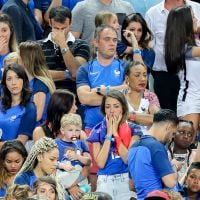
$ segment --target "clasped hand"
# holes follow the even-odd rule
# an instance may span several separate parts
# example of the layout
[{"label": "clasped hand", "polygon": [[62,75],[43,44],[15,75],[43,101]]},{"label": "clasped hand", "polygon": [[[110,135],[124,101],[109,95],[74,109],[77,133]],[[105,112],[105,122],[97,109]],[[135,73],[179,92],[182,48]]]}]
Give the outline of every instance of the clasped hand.
[{"label": "clasped hand", "polygon": [[110,115],[106,115],[107,131],[107,135],[112,136],[116,136],[119,134],[117,133],[120,122],[122,118],[122,114],[121,114],[118,116],[117,116],[114,114],[108,114]]}]

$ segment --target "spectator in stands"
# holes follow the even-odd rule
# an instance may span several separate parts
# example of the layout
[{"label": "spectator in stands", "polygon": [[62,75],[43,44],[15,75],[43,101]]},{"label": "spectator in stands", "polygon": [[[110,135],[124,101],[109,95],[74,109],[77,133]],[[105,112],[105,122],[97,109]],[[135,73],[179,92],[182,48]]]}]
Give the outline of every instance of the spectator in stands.
[{"label": "spectator in stands", "polygon": [[194,13],[191,6],[185,5],[171,10],[167,20],[167,24],[165,38],[165,60],[168,70],[168,72],[174,74],[178,73],[180,81],[180,86],[178,98],[177,103],[177,116],[183,119],[187,120],[192,121],[196,133],[199,126],[200,114],[200,98],[199,100],[200,92],[199,78],[197,75],[199,71],[200,59],[200,47],[196,46],[194,33],[197,29],[197,18],[195,18]]},{"label": "spectator in stands", "polygon": [[[26,184],[30,186],[32,189],[34,184],[37,179],[43,176],[51,175],[55,175],[56,169],[56,165],[59,155],[59,153],[57,145],[53,139],[47,137],[43,137],[34,144],[29,154],[20,171],[16,177],[14,183],[22,185]],[[64,192],[62,190],[57,193],[63,198]]]},{"label": "spectator in stands", "polygon": [[93,155],[96,162],[99,168],[98,172],[97,185],[97,190],[95,191],[105,192],[111,195],[113,199],[119,200],[122,199],[129,199],[131,196],[131,192],[128,185],[129,181],[128,175],[127,156],[129,147],[142,135],[141,129],[138,125],[127,123],[126,121],[128,114],[128,106],[124,95],[120,91],[114,90],[109,92],[103,97],[101,107],[101,111],[105,117],[102,122],[95,126],[87,140],[89,142],[93,143]]},{"label": "spectator in stands", "polygon": [[56,183],[56,181],[53,177],[49,176],[45,176],[38,178],[36,182],[34,183],[33,188],[33,192],[34,194],[42,197],[43,196],[48,198],[48,200],[58,200],[57,181]]},{"label": "spectator in stands", "polygon": [[75,113],[77,109],[75,102],[75,95],[69,91],[65,90],[57,89],[52,95],[49,102],[47,109],[47,118],[45,123],[38,127],[36,127],[33,133],[33,138],[34,142],[41,138],[45,136],[48,137],[55,139],[56,137],[60,137],[60,121],[63,115],[69,113]]},{"label": "spectator in stands", "polygon": [[52,8],[49,15],[51,28],[52,28],[52,31],[45,40],[40,41],[46,60],[47,64],[57,88],[68,89],[72,92],[76,94],[76,87],[74,79],[75,79],[78,68],[87,61],[89,60],[89,46],[85,41],[81,40],[76,40],[70,31],[69,31],[71,23],[71,11],[67,8],[61,6],[59,7]]},{"label": "spectator in stands", "polygon": [[103,95],[112,90],[116,90],[128,89],[128,85],[124,84],[124,67],[125,63],[120,60],[115,58],[115,55],[117,43],[117,33],[115,29],[107,25],[103,25],[96,28],[95,36],[94,41],[94,46],[97,50],[97,58],[96,58],[82,66],[78,71],[76,80],[77,84],[77,91],[79,99],[82,104],[87,105],[85,112],[85,120],[84,120],[86,128],[91,129],[98,123],[103,119],[103,115],[101,114],[99,109],[102,99]]},{"label": "spectator in stands", "polygon": [[177,98],[180,86],[179,80],[177,75],[168,74],[165,62],[164,53],[164,41],[166,26],[167,17],[170,10],[178,6],[186,4],[191,5],[196,17],[197,16],[200,20],[200,4],[191,1],[179,0],[180,1],[174,0],[166,0],[150,8],[147,12],[145,17],[149,28],[152,32],[154,37],[152,44],[152,48],[154,49],[155,53],[155,61],[153,66],[153,70],[152,74],[154,78],[154,88],[155,92],[158,97],[161,107],[162,108],[166,108],[174,110],[176,113],[177,103]]},{"label": "spectator in stands", "polygon": [[10,17],[6,14],[2,13],[0,15],[0,80],[2,80],[3,71],[4,67],[4,60],[9,53],[12,52],[16,52],[17,50],[16,36],[15,35],[14,28],[11,21]]},{"label": "spectator in stands", "polygon": [[20,141],[16,140],[12,140],[4,143],[0,151],[0,164],[1,162],[0,169],[0,197],[4,197],[7,191],[8,186],[10,186],[13,182],[14,179],[16,175],[19,171],[27,157],[27,152],[24,146]]},{"label": "spectator in stands", "polygon": [[[100,111],[100,107],[103,95],[107,93],[112,90],[124,90],[128,89],[128,85],[124,83],[124,74],[125,62],[119,59],[115,58],[117,43],[117,34],[116,30],[112,27],[107,25],[102,25],[97,27],[95,31],[94,41],[93,41],[96,51],[97,57],[80,67],[77,73],[76,81],[77,85],[77,92],[80,102],[84,105],[86,105],[85,110],[85,114],[84,121],[86,134],[89,135],[89,133],[93,127],[103,120],[103,116]],[[96,173],[95,166],[93,162],[93,168],[91,169],[91,173]],[[92,184],[92,188],[96,186],[96,183]],[[133,56],[138,57],[138,53]],[[89,146],[90,150],[92,150],[90,144]],[[95,192],[95,188],[91,190]]]},{"label": "spectator in stands", "polygon": [[147,131],[147,135],[142,136],[139,140],[135,142],[129,151],[128,156],[128,161],[129,171],[135,187],[137,195],[137,200],[144,199],[148,193],[154,190],[159,190],[165,187],[173,188],[176,184],[177,180],[177,170],[181,169],[182,163],[173,159],[173,168],[168,158],[167,152],[164,145],[172,140],[173,134],[176,130],[178,119],[173,111],[166,109],[162,109],[155,113],[153,120],[153,124],[149,130]]},{"label": "spectator in stands", "polygon": [[200,198],[200,162],[193,162],[189,168],[187,172],[187,175],[185,181],[185,185],[183,187],[183,194],[184,200],[188,199],[189,200],[199,200]]},{"label": "spectator in stands", "polygon": [[[115,13],[107,11],[103,11],[98,13],[97,13],[95,17],[95,27],[97,27],[103,25],[108,25],[112,27],[117,31],[117,32],[119,36],[120,27],[117,15]],[[126,44],[125,46],[125,44],[121,42],[122,41],[118,39],[117,44],[117,54],[120,55],[125,52],[130,50],[129,49],[129,47],[128,49]],[[131,48],[131,53],[133,50],[133,48]],[[94,56],[96,52],[93,52]],[[96,49],[93,50],[96,51]]]},{"label": "spectator in stands", "polygon": [[18,43],[23,42],[21,41],[32,40],[41,39],[42,37],[43,31],[40,25],[36,19],[35,18],[28,5],[28,1],[26,0],[9,0],[3,5],[2,10],[2,11],[10,16],[13,23]]},{"label": "spectator in stands", "polygon": [[97,27],[103,25],[108,25],[112,27],[117,31],[119,31],[120,26],[119,24],[117,15],[115,13],[106,11],[102,11],[102,12],[97,13],[95,17],[95,27]]},{"label": "spectator in stands", "polygon": [[122,24],[121,33],[122,42],[126,45],[129,49],[119,56],[124,59],[127,60],[133,60],[134,46],[134,41],[132,41],[130,36],[130,32],[134,33],[135,36],[138,43],[139,48],[141,52],[142,59],[148,70],[148,75],[151,71],[155,58],[155,54],[154,50],[150,48],[149,44],[150,42],[153,38],[153,36],[151,32],[146,23],[145,19],[138,13],[133,13],[127,16],[126,16]]},{"label": "spectator in stands", "polygon": [[126,82],[129,86],[129,89],[126,95],[127,100],[130,114],[129,119],[143,126],[144,127],[144,131],[146,130],[148,126],[152,125],[153,121],[153,114],[159,110],[160,108],[159,102],[157,96],[152,92],[146,89],[147,83],[147,67],[142,63],[133,61],[128,63],[126,67],[125,72],[126,77],[125,78]]},{"label": "spectator in stands", "polygon": [[47,106],[51,95],[55,90],[55,86],[50,74],[49,75],[48,69],[46,65],[45,58],[43,54],[42,50],[39,44],[35,42],[31,41],[27,42],[24,42],[20,43],[19,48],[19,54],[21,59],[22,65],[24,68],[27,74],[29,81],[30,86],[32,90],[32,98],[34,103],[35,103],[37,111],[37,125],[41,124],[42,123],[46,120],[47,110]]},{"label": "spectator in stands", "polygon": [[12,64],[7,66],[4,70],[4,72],[1,85],[3,89],[2,94],[2,98],[0,104],[0,142],[0,146],[2,146],[3,142],[9,140],[16,139],[20,140],[24,145],[30,137],[32,139],[32,133],[36,123],[36,109],[34,103],[30,101],[31,96],[31,92],[29,88],[29,83],[28,78],[23,67],[17,64]]},{"label": "spectator in stands", "polygon": [[183,162],[183,166],[182,167],[178,173],[179,176],[178,177],[179,181],[182,178],[190,164],[191,164],[194,158],[196,153],[195,149],[191,149],[191,145],[194,140],[195,133],[194,129],[193,124],[191,121],[183,120],[179,120],[176,133],[174,135],[172,142],[170,142],[168,148],[168,152],[169,158],[170,160],[175,159]]},{"label": "spectator in stands", "polygon": [[10,65],[11,64],[15,64],[13,63],[19,64],[20,60],[19,58],[19,54],[16,52],[10,52],[12,53],[8,53],[10,54],[6,56],[4,60],[4,67]]},{"label": "spectator in stands", "polygon": [[76,4],[76,5],[72,11],[72,25],[71,29],[73,34],[76,38],[80,38],[90,43],[92,41],[94,32],[95,30],[95,23],[94,19],[96,14],[101,11],[109,11],[118,14],[122,16],[122,18],[131,13],[135,11],[134,10],[130,3],[126,2],[122,0],[85,0]]},{"label": "spectator in stands", "polygon": [[[63,172],[58,171],[56,175],[61,177],[57,179],[62,181],[64,188],[68,188],[68,190],[73,199],[75,199],[79,200],[83,193],[81,189],[82,186],[89,186],[87,180],[91,163],[91,158],[86,142],[80,139],[80,138],[82,127],[82,121],[79,115],[71,113],[67,114],[65,114],[61,119],[61,138],[58,138],[55,140],[58,146],[59,152],[59,157],[58,168],[63,169],[59,167],[63,164],[63,162],[67,164],[66,162],[70,163],[71,165],[75,167],[75,168],[74,172],[78,175],[73,176],[73,171],[71,169],[70,173],[72,174]],[[72,148],[73,150],[65,152],[67,148]],[[70,181],[66,181],[66,179],[68,180]],[[71,182],[71,185],[70,183],[66,182]]]}]

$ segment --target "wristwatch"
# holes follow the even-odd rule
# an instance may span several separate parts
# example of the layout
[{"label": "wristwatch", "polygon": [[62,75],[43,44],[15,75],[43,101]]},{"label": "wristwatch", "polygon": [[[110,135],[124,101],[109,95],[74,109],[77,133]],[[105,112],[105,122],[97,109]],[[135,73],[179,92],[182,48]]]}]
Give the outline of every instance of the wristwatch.
[{"label": "wristwatch", "polygon": [[102,95],[101,91],[101,87],[100,86],[96,88],[96,92],[98,95]]},{"label": "wristwatch", "polygon": [[68,50],[69,52],[69,47],[65,47],[67,48],[62,48],[61,51],[62,54],[65,54]]}]

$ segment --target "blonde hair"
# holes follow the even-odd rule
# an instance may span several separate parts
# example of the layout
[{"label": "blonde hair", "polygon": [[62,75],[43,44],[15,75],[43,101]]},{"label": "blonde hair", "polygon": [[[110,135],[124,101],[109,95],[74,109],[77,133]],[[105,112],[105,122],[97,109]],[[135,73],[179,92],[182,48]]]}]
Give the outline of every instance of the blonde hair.
[{"label": "blonde hair", "polygon": [[95,25],[96,27],[100,26],[104,24],[105,25],[109,25],[110,23],[111,17],[116,16],[116,14],[111,12],[106,11],[102,11],[102,12],[97,13],[95,17]]},{"label": "blonde hair", "polygon": [[[37,140],[31,149],[29,153],[27,158],[18,174],[31,170],[33,170],[36,166],[38,162],[37,157],[40,154],[42,154],[50,151],[54,149],[54,148],[58,148],[58,147],[56,143],[52,138],[46,137],[42,137],[41,139]],[[64,200],[65,198],[64,188],[59,184],[57,184],[58,198],[60,200]],[[52,177],[56,178],[55,175],[52,175]]]},{"label": "blonde hair", "polygon": [[82,127],[82,121],[80,115],[71,113],[67,114],[64,114],[61,119],[61,127],[63,128],[68,125],[73,125]]},{"label": "blonde hair", "polygon": [[5,57],[4,62],[4,66],[5,66],[16,63],[16,64],[20,64],[18,63],[19,59],[19,56],[17,52],[12,52],[8,54],[9,55]]},{"label": "blonde hair", "polygon": [[42,138],[36,141],[28,155],[28,156],[21,169],[19,172],[19,173],[24,172],[31,170],[33,170],[37,164],[37,156],[40,154],[44,154],[42,153],[48,152],[55,148],[59,148],[58,147],[56,143],[53,139],[46,137],[42,137]]},{"label": "blonde hair", "polygon": [[48,87],[51,94],[56,90],[55,85],[51,76],[48,70],[45,59],[42,49],[39,44],[33,41],[26,41],[28,42],[24,42],[20,43],[19,48],[20,55],[23,62],[24,66],[31,75],[40,80]]},{"label": "blonde hair", "polygon": [[10,186],[9,186],[5,197],[4,200],[11,200],[15,199],[16,200],[20,200],[28,198],[32,193],[31,188],[27,185],[22,185],[14,184]]}]

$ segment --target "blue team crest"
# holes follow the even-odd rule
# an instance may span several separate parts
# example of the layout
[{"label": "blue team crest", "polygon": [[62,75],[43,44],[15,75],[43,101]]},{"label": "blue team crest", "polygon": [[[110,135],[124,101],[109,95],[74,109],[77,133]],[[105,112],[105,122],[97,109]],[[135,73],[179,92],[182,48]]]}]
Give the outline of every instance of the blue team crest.
[{"label": "blue team crest", "polygon": [[16,120],[17,116],[16,115],[12,115],[10,118],[10,121],[12,121]]},{"label": "blue team crest", "polygon": [[118,70],[114,70],[114,74],[117,76],[118,76],[122,73]]}]

